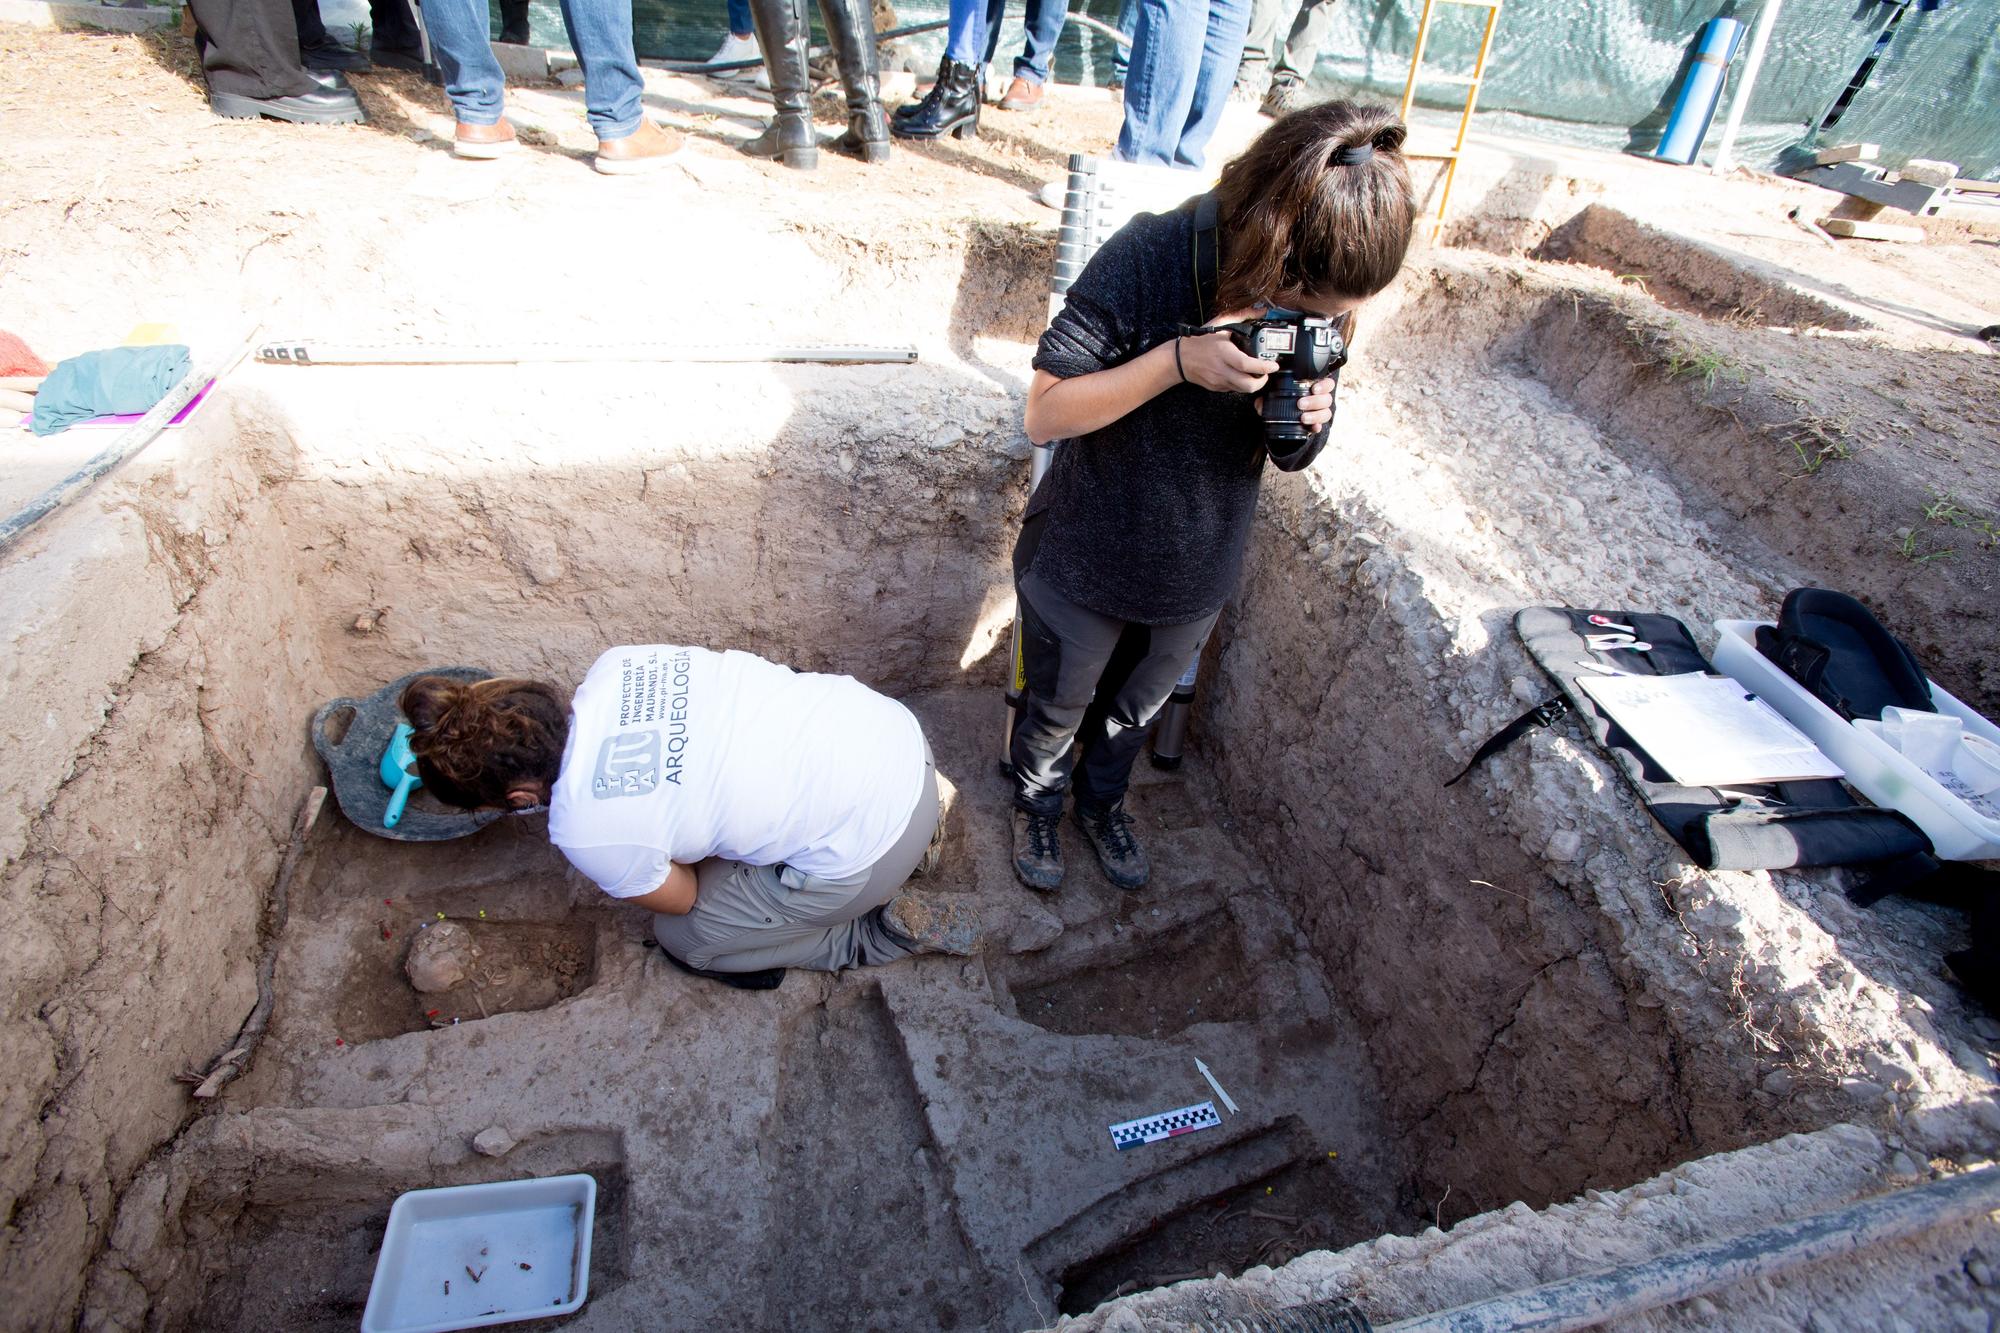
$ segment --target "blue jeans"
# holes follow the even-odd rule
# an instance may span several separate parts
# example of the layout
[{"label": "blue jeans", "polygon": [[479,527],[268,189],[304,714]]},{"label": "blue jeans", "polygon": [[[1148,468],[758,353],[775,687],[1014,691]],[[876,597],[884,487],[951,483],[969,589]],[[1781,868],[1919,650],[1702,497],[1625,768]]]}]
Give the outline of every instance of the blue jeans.
[{"label": "blue jeans", "polygon": [[[640,95],[642,87],[633,42],[631,0],[562,0],[564,23],[585,75],[585,99],[589,123],[600,140],[613,140],[634,134],[642,117]],[[501,118],[504,102],[504,76],[489,42],[490,17],[486,0],[420,0],[426,27],[457,120],[473,125],[492,125]]]},{"label": "blue jeans", "polygon": [[748,0],[727,0],[727,20],[729,32],[733,35],[751,35],[754,29]]},{"label": "blue jeans", "polygon": [[[1022,54],[1013,63],[1013,76],[1038,84],[1045,84],[1050,78],[1052,60],[1066,20],[1067,10],[1061,0],[1027,0],[1025,8],[1025,40]],[[1006,0],[988,0],[985,18],[987,36],[983,49],[983,63],[991,64],[995,58],[1000,38]]]},{"label": "blue jeans", "polygon": [[1203,166],[1206,145],[1216,128],[1237,71],[1250,15],[1250,0],[1139,0],[1137,25],[1124,94],[1124,121],[1114,156],[1124,161],[1193,169]]},{"label": "blue jeans", "polygon": [[987,0],[950,0],[948,19],[946,57],[955,62],[968,65],[980,65],[987,43]]},{"label": "blue jeans", "polygon": [[[1128,38],[1132,37],[1136,29],[1138,0],[1121,0],[1119,12],[1115,25],[1119,32]],[[1126,46],[1114,44],[1112,63],[1114,80],[1121,85],[1127,80],[1130,61],[1130,51]]]}]

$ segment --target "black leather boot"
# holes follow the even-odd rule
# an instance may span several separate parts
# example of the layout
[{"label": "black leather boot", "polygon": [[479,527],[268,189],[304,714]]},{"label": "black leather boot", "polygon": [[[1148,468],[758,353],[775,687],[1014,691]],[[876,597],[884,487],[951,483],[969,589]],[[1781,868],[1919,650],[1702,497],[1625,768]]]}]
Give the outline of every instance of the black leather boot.
[{"label": "black leather boot", "polygon": [[751,156],[782,160],[786,166],[806,171],[817,167],[817,139],[811,119],[808,63],[808,29],[803,0],[751,0],[753,24],[766,63],[776,115],[762,134],[742,147]]},{"label": "black leather boot", "polygon": [[872,6],[865,0],[819,0],[829,40],[845,91],[848,110],[848,128],[835,142],[835,149],[858,157],[871,164],[888,160],[891,151],[888,124],[880,99]]},{"label": "black leather boot", "polygon": [[981,93],[977,67],[946,58],[941,65],[937,81],[931,91],[909,116],[895,118],[890,129],[895,137],[932,139],[948,132],[959,138],[972,138],[977,136]]},{"label": "black leather boot", "polygon": [[[912,101],[895,108],[891,115],[893,123],[903,121],[915,114],[929,101],[937,83],[937,78],[935,75],[932,83],[923,87],[922,94]],[[938,73],[942,74],[942,62]]]},{"label": "black leather boot", "polygon": [[529,0],[500,0],[499,7],[502,23],[500,42],[522,45],[528,44],[530,31]]}]

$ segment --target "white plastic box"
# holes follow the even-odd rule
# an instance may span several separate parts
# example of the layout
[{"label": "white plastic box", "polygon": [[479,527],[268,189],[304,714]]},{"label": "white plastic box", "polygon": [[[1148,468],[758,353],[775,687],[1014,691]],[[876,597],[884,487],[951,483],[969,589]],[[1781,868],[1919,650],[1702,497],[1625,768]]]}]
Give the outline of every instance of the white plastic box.
[{"label": "white plastic box", "polygon": [[400,1196],[392,1207],[361,1324],[362,1333],[438,1333],[571,1313],[586,1303],[596,1188],[591,1175],[572,1175],[410,1191]]},{"label": "white plastic box", "polygon": [[[1847,781],[1880,807],[1895,809],[1913,820],[1931,840],[1938,856],[1952,860],[1980,860],[2000,857],[2000,819],[1990,818],[1948,789],[1878,736],[1879,723],[1860,721],[1850,724],[1759,652],[1753,636],[1762,622],[1743,620],[1715,621],[1718,637],[1713,659],[1716,667],[1764,699],[1845,770]],[[1933,682],[1932,699],[1939,712],[1960,718],[1965,732],[2000,744],[2000,729]]]}]

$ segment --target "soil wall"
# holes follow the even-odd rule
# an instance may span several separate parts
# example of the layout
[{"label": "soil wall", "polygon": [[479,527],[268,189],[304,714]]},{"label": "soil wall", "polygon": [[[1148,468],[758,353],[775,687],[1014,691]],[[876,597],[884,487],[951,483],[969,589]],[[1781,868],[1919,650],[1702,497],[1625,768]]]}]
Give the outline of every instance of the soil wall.
[{"label": "soil wall", "polygon": [[[603,648],[622,642],[720,643],[766,654],[803,670],[838,669],[895,693],[954,682],[986,658],[1006,622],[999,602],[1025,474],[1018,399],[1005,388],[947,364],[847,368],[702,366],[546,367],[525,387],[512,369],[330,369],[267,372],[295,420],[306,423],[313,471],[291,498],[295,527],[313,534],[297,553],[324,652],[356,689],[426,665],[459,661],[575,682]],[[454,405],[444,427],[430,409],[441,400]]]},{"label": "soil wall", "polygon": [[0,887],[0,946],[10,961],[0,1025],[0,1062],[11,1072],[0,1098],[0,1216],[0,1286],[10,1293],[9,1325],[27,1329],[66,1326],[123,1183],[188,1116],[188,1090],[172,1076],[208,1063],[254,1004],[259,917],[311,770],[300,719],[323,675],[287,578],[286,530],[275,499],[293,463],[288,440],[240,402],[146,454],[77,506],[42,525],[0,573],[15,640],[8,691],[13,768]]}]

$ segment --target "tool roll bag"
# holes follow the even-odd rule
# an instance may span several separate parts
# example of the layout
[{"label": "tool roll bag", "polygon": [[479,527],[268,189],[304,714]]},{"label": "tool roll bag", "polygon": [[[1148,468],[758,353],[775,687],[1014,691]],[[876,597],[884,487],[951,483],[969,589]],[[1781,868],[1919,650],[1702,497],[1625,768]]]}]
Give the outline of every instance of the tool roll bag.
[{"label": "tool roll bag", "polygon": [[[1717,789],[1680,786],[1640,748],[1577,682],[1597,665],[1625,674],[1665,675],[1714,671],[1683,624],[1672,616],[1627,611],[1529,607],[1515,615],[1516,630],[1529,652],[1563,691],[1489,740],[1454,783],[1484,759],[1536,726],[1548,726],[1574,712],[1597,744],[1610,755],[1651,814],[1700,867],[1717,871],[1855,864],[1872,866],[1890,880],[1916,880],[1938,868],[1927,838],[1916,825],[1897,812],[1858,805],[1838,780],[1819,779]],[[1608,625],[1631,628],[1651,651],[1592,648],[1589,636],[1605,637]]]}]

